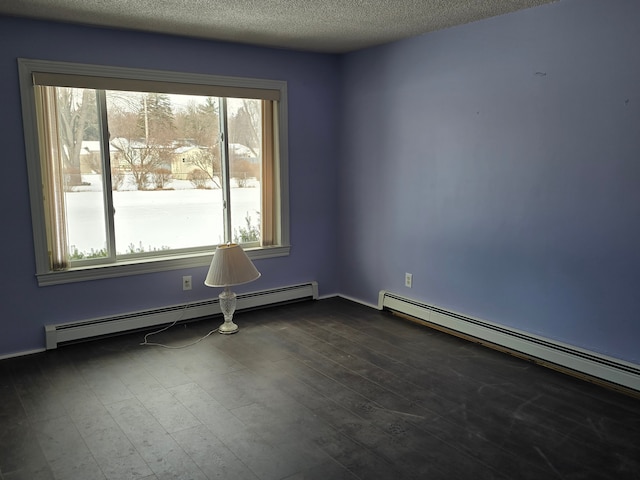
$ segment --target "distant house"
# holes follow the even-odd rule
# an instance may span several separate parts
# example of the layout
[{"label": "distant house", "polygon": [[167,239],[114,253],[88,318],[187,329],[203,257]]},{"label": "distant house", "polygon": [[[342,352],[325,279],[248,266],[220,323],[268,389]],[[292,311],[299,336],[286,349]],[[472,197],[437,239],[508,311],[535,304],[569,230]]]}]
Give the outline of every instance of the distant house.
[{"label": "distant house", "polygon": [[207,175],[213,176],[213,163],[211,158],[212,154],[208,147],[194,145],[178,146],[173,152],[171,163],[171,168],[172,178],[179,180],[185,180],[189,179],[189,175],[198,170],[207,172]]},{"label": "distant house", "polygon": [[116,137],[110,141],[110,146],[111,150],[110,154],[112,171],[117,170],[127,172],[131,171],[133,165],[140,165],[144,164],[154,169],[159,168],[170,170],[173,151],[173,147],[157,145],[151,145],[142,140],[136,139],[129,139],[122,137]]},{"label": "distant house", "polygon": [[[172,178],[178,180],[188,180],[194,171],[205,171],[210,178],[218,174],[213,169],[219,169],[219,162],[215,162],[213,158],[220,158],[209,147],[196,145],[182,145],[175,148],[166,147],[167,155],[167,161],[162,167],[170,170]],[[132,164],[126,160],[125,156],[134,157],[144,155],[144,150],[150,148],[144,142],[117,137],[110,141],[110,158],[112,171],[130,172]],[[81,174],[93,174],[101,172],[101,148],[100,141],[83,141],[80,157]],[[229,155],[232,165],[239,160],[244,160],[252,164],[259,163],[259,159],[249,147],[238,143],[229,143]]]}]

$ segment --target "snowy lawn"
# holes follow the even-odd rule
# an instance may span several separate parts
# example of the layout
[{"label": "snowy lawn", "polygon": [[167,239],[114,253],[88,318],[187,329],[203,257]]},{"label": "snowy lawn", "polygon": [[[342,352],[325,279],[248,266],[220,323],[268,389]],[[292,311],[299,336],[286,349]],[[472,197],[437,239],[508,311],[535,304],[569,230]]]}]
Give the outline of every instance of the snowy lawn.
[{"label": "snowy lawn", "polygon": [[[222,206],[222,192],[219,188],[211,190],[184,188],[186,183],[175,182],[180,188],[173,190],[141,191],[113,191],[116,248],[119,253],[128,253],[130,246],[147,251],[169,247],[173,249],[219,244],[224,241]],[[66,193],[69,244],[82,252],[87,253],[105,248],[106,241],[103,199],[102,193],[94,188],[87,188],[82,191]],[[260,189],[255,187],[245,188],[231,188],[232,230],[246,226],[245,216],[249,215],[254,225],[259,224]]]}]

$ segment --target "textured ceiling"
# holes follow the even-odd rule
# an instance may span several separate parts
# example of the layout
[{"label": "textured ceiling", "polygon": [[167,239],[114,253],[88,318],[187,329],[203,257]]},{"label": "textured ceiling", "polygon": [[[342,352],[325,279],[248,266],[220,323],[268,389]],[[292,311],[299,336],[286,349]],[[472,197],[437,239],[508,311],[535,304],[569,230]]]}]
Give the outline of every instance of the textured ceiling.
[{"label": "textured ceiling", "polygon": [[149,31],[291,49],[333,53],[342,53],[380,44],[551,2],[556,0],[0,0],[0,13],[10,15],[120,28]]}]

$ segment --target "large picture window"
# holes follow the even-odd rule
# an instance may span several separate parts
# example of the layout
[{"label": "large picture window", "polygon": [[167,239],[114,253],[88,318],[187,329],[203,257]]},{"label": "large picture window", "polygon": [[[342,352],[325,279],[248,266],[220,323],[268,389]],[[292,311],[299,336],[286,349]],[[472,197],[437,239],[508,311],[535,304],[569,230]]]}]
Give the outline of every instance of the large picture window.
[{"label": "large picture window", "polygon": [[228,242],[239,243],[254,257],[288,254],[288,227],[286,202],[286,86],[284,82],[93,66],[20,59],[19,61],[28,163],[30,179],[37,271],[40,285],[208,264],[214,246]]}]

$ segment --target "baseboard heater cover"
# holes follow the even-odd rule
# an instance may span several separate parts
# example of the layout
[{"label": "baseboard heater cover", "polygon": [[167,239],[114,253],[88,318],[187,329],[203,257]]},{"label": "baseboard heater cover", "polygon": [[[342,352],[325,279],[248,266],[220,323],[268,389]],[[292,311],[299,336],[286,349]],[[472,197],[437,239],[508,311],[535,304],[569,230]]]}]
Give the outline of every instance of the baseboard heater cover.
[{"label": "baseboard heater cover", "polygon": [[[143,329],[170,323],[176,320],[183,321],[220,314],[219,302],[217,297],[210,300],[170,306],[151,310],[133,312],[119,315],[51,325],[45,325],[46,349],[56,349],[60,344],[139,329]],[[238,294],[237,301],[237,311],[263,307],[275,304],[293,301],[318,298],[318,286],[316,282],[310,282],[301,284],[248,293]]]},{"label": "baseboard heater cover", "polygon": [[556,366],[560,369],[593,379],[599,379],[613,386],[619,386],[640,393],[640,365],[627,362],[532,334],[463,315],[420,302],[382,290],[379,295],[378,308],[388,310],[409,316],[433,325],[494,346],[500,347],[512,352],[521,354],[528,358],[551,367]]}]

